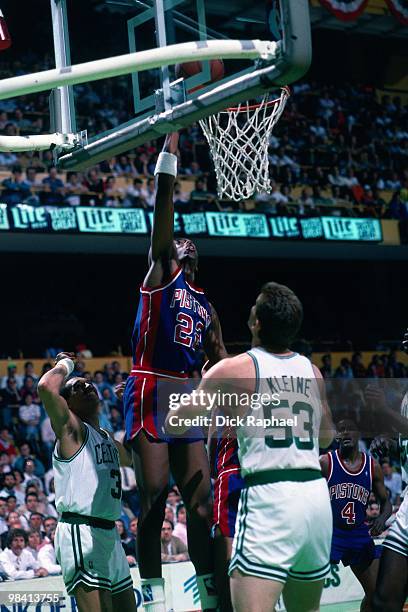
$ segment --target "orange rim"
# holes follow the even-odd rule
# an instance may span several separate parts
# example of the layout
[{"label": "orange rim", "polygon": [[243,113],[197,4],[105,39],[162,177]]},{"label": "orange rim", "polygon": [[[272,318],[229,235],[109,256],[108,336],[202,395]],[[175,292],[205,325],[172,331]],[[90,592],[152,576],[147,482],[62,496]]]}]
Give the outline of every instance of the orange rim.
[{"label": "orange rim", "polygon": [[263,106],[268,107],[277,104],[281,99],[282,93],[285,92],[287,96],[290,96],[290,88],[286,85],[282,90],[281,96],[273,100],[271,100],[264,104],[262,102],[257,104],[249,105],[234,107],[229,107],[223,111],[219,111],[224,113],[233,112],[244,112],[254,110]]}]

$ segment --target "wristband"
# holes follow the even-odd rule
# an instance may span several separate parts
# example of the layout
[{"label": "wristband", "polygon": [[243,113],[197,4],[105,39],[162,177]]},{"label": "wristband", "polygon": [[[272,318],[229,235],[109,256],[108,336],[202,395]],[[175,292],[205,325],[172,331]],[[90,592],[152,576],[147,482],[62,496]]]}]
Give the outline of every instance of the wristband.
[{"label": "wristband", "polygon": [[154,175],[161,173],[168,174],[174,177],[178,176],[177,175],[177,156],[171,153],[161,152],[158,157],[155,168]]},{"label": "wristband", "polygon": [[57,362],[56,367],[61,366],[63,366],[66,370],[66,379],[71,374],[74,369],[74,363],[72,359],[68,358],[64,358]]}]

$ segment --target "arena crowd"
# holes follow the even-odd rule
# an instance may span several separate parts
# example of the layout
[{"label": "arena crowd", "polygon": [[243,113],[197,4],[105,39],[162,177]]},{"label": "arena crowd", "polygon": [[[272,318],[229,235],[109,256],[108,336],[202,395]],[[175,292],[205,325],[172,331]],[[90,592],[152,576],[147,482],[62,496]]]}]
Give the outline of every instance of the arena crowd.
[{"label": "arena crowd", "polygon": [[[51,361],[45,361],[40,371],[35,370],[32,362],[27,360],[22,371],[18,371],[15,363],[9,361],[7,374],[0,379],[0,543],[0,577],[15,580],[60,573],[53,546],[53,540],[58,515],[56,510],[52,458],[55,436],[37,393],[37,383],[42,374],[52,367]],[[374,355],[370,363],[363,363],[362,354],[356,351],[351,359],[343,358],[338,368],[333,368],[330,354],[323,355],[321,371],[327,382],[329,399],[334,415],[343,416],[357,415],[364,420],[364,399],[354,385],[362,379],[377,379],[383,383],[389,379],[400,380],[407,377],[407,368],[395,358],[395,353]],[[128,373],[123,371],[119,361],[108,361],[102,369],[92,372],[86,370],[86,361],[79,359],[74,374],[84,377],[96,386],[100,400],[100,425],[120,440],[124,438],[123,405],[115,393],[115,387],[127,379]],[[161,538],[163,564],[188,560],[186,521],[186,511],[176,486],[171,486],[168,496]],[[137,566],[137,550],[136,545],[139,508],[139,496],[133,470],[122,466],[122,515],[116,524],[130,566]],[[383,457],[381,461],[385,484],[395,513],[401,503],[402,479],[399,464],[394,457]],[[379,515],[380,507],[372,493],[366,515],[369,522]],[[364,438],[360,442],[362,450],[368,450],[371,440]],[[349,398],[349,406],[343,400]]]},{"label": "arena crowd", "polygon": [[[408,151],[407,108],[400,97],[385,94],[368,85],[346,84],[341,88],[314,82],[300,82],[295,85],[283,116],[270,140],[269,154],[272,189],[271,194],[259,194],[255,199],[237,204],[239,210],[266,212],[276,215],[293,214],[301,216],[336,215],[375,217],[404,220],[408,218],[408,180],[407,157]],[[13,206],[23,202],[34,205],[55,206],[79,206],[136,207],[151,210],[154,203],[155,191],[153,175],[159,148],[158,142],[153,141],[116,157],[111,158],[84,172],[59,173],[55,167],[52,153],[0,153],[0,170],[4,176],[1,182],[1,201]],[[197,124],[182,132],[180,142],[179,179],[174,193],[175,208],[180,212],[211,210],[232,211],[232,203],[217,199],[215,178],[204,137]],[[132,104],[127,79],[121,77],[108,82],[80,85],[75,88],[76,107],[81,129],[97,134],[116,127],[129,119],[129,110]],[[49,128],[48,99],[46,95],[30,95],[0,102],[0,133],[6,135],[24,135],[48,132]],[[0,63],[0,78],[22,73],[22,62]],[[52,67],[52,59],[30,59],[33,72]],[[142,73],[147,80],[150,73]]]}]

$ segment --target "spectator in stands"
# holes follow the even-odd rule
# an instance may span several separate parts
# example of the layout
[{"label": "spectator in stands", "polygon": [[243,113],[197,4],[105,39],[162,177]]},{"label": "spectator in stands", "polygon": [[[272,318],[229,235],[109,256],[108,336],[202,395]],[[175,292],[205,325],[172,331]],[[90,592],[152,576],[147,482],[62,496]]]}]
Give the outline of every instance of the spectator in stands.
[{"label": "spectator in stands", "polygon": [[39,405],[34,403],[31,393],[27,393],[23,401],[24,402],[19,409],[19,418],[22,424],[22,428],[23,436],[28,440],[38,440],[39,436],[39,424],[41,415],[41,411]]},{"label": "spectator in stands", "polygon": [[104,183],[104,193],[103,204],[108,207],[114,207],[116,208],[121,206],[124,198],[124,189],[117,186],[116,177],[112,175],[109,175]]},{"label": "spectator in stands", "polygon": [[333,374],[332,373],[332,364],[331,355],[329,354],[324,354],[322,358],[322,365],[320,368],[321,373],[324,378],[331,378]]},{"label": "spectator in stands", "polygon": [[22,472],[24,471],[25,460],[29,458],[34,462],[35,467],[34,472],[35,476],[41,478],[44,476],[45,470],[44,466],[38,457],[36,457],[29,443],[25,440],[18,445],[20,456],[16,460],[14,464],[15,468]]},{"label": "spectator in stands", "polygon": [[20,395],[23,401],[27,395],[31,395],[33,403],[37,404],[41,403],[36,387],[36,382],[32,376],[29,375],[25,377],[23,385],[19,391]]},{"label": "spectator in stands", "polygon": [[11,177],[3,180],[2,183],[3,188],[2,195],[2,200],[6,203],[12,206],[22,203],[30,196],[30,188],[27,182],[23,178],[22,168],[18,165],[14,165],[12,169],[12,173]]},{"label": "spectator in stands", "polygon": [[116,176],[124,176],[128,178],[132,178],[137,175],[137,171],[133,163],[127,155],[120,155],[118,161],[114,164],[113,171]]},{"label": "spectator in stands", "polygon": [[129,536],[127,531],[123,520],[119,519],[120,520],[115,521],[117,530],[119,534],[122,546],[126,555],[126,557],[130,566],[135,566],[137,562],[136,540],[133,537]]},{"label": "spectator in stands", "polygon": [[5,452],[13,461],[17,454],[13,438],[7,425],[3,425],[0,430],[0,451],[1,453]]},{"label": "spectator in stands", "polygon": [[81,195],[87,193],[87,188],[82,182],[80,176],[77,172],[67,172],[67,181],[65,185],[65,192],[64,202],[68,205],[73,207],[81,205]]},{"label": "spectator in stands", "polygon": [[58,522],[56,517],[54,516],[46,516],[43,521],[43,527],[47,538],[48,536],[49,538],[49,533],[57,528],[57,524]]},{"label": "spectator in stands", "polygon": [[23,472],[18,469],[14,468],[12,471],[15,480],[14,491],[17,498],[18,503],[20,504],[20,500],[24,500],[26,493],[26,484],[24,481],[24,476]]},{"label": "spectator in stands", "polygon": [[10,472],[3,475],[1,483],[0,498],[7,499],[11,494],[16,496],[18,503],[24,503],[24,497],[19,492],[15,490],[15,486],[16,482],[14,474]]},{"label": "spectator in stands", "polygon": [[16,495],[12,494],[6,498],[7,510],[9,512],[16,511],[17,507],[17,500]]},{"label": "spectator in stands", "polygon": [[12,529],[9,534],[7,541],[7,548],[0,553],[0,563],[4,571],[9,579],[14,580],[28,579],[38,577],[44,577],[48,575],[47,569],[41,567],[39,563],[27,549],[27,535],[25,531],[20,529]]},{"label": "spectator in stands", "polygon": [[8,528],[6,520],[6,516],[8,513],[8,507],[7,502],[4,498],[0,497],[0,536],[8,530]]},{"label": "spectator in stands", "polygon": [[187,528],[186,509],[184,503],[177,504],[176,513],[176,518],[177,522],[173,531],[173,535],[181,540],[187,548]]},{"label": "spectator in stands", "polygon": [[14,379],[19,383],[17,384],[22,384],[22,382],[21,377],[18,377],[17,372],[17,367],[15,363],[14,362],[10,362],[7,366],[7,374],[1,378],[1,381],[0,388],[6,388],[7,384],[10,379]]},{"label": "spectator in stands", "polygon": [[15,165],[18,161],[18,157],[15,153],[7,152],[0,152],[0,166],[6,168],[8,168]]},{"label": "spectator in stands", "polygon": [[41,204],[40,195],[42,189],[42,185],[41,181],[36,178],[37,169],[34,167],[28,167],[26,170],[26,182],[30,189],[30,196],[25,201],[32,206],[37,206]]},{"label": "spectator in stands", "polygon": [[384,461],[381,466],[384,476],[384,486],[388,489],[391,502],[393,506],[400,506],[401,502],[402,480],[401,475],[393,470],[389,462]]},{"label": "spectator in stands", "polygon": [[38,512],[32,512],[30,515],[28,524],[28,528],[31,529],[35,529],[40,531],[43,537],[44,534],[45,535],[43,528],[43,523],[44,515]]},{"label": "spectator in stands", "polygon": [[[32,121],[24,117],[24,112],[19,108],[17,108],[14,113],[14,117],[11,122],[17,127],[19,134],[39,132],[42,126],[34,125]],[[42,125],[42,120],[41,123]]]},{"label": "spectator in stands", "polygon": [[146,208],[146,203],[143,196],[143,183],[142,179],[138,178],[134,178],[133,183],[126,187],[125,194],[125,198],[123,203],[125,207]]},{"label": "spectator in stands", "polygon": [[146,187],[142,189],[142,197],[146,205],[149,210],[153,210],[156,194],[155,183],[153,178],[149,178],[147,181]]},{"label": "spectator in stands", "polygon": [[195,161],[192,161],[189,166],[185,168],[185,174],[188,175],[193,176],[197,176],[202,175],[202,170],[200,167],[199,163]]},{"label": "spectator in stands", "polygon": [[360,352],[357,352],[353,354],[351,362],[354,378],[365,378],[366,374],[366,370],[363,363],[362,356]]},{"label": "spectator in stands", "polygon": [[44,188],[42,195],[42,201],[44,205],[48,206],[52,206],[59,205],[63,203],[64,190],[64,184],[62,180],[58,177],[58,172],[56,166],[51,166],[49,169],[49,173],[47,177],[43,179],[42,183]]},{"label": "spectator in stands", "polygon": [[182,190],[182,183],[176,181],[174,185],[173,194],[173,200],[175,208],[177,212],[185,213],[190,212],[190,208],[189,204],[190,200],[190,194]]},{"label": "spectator in stands", "polygon": [[132,512],[134,516],[138,516],[140,511],[140,501],[133,469],[129,467],[120,467],[121,474],[122,490],[122,500],[128,505]]},{"label": "spectator in stands", "polygon": [[314,123],[310,126],[310,130],[316,137],[319,141],[325,141],[327,138],[327,131],[325,127],[324,127],[322,123],[322,119],[319,117],[317,117]]},{"label": "spectator in stands", "polygon": [[29,485],[34,485],[37,489],[37,493],[43,493],[43,484],[41,480],[34,474],[34,463],[32,459],[26,459],[24,463],[24,481],[26,484],[26,488]]},{"label": "spectator in stands", "polygon": [[49,575],[57,575],[61,574],[61,567],[57,561],[55,551],[54,545],[55,533],[55,527],[48,532],[48,542],[41,546],[38,552],[38,562],[41,567],[45,568]]},{"label": "spectator in stands", "polygon": [[47,462],[47,467],[51,467],[52,455],[56,438],[54,430],[52,428],[50,418],[47,416],[42,422],[40,428],[40,437],[44,450]]},{"label": "spectator in stands", "polygon": [[340,364],[336,370],[334,376],[337,378],[349,379],[353,378],[353,371],[351,365],[351,364],[348,358],[342,358]]},{"label": "spectator in stands", "polygon": [[161,557],[163,563],[169,563],[189,560],[188,550],[185,544],[178,538],[173,535],[173,523],[170,521],[165,519],[161,531]]},{"label": "spectator in stands", "polygon": [[38,553],[41,543],[41,536],[40,532],[32,528],[28,533],[27,540],[28,540],[27,549],[32,555],[38,561]]},{"label": "spectator in stands", "polygon": [[174,525],[175,521],[175,511],[173,507],[169,504],[167,504],[165,508],[165,519],[171,521]]},{"label": "spectator in stands", "polygon": [[190,207],[192,212],[202,211],[211,209],[211,205],[215,203],[215,195],[211,193],[207,190],[207,183],[205,177],[202,176],[196,179],[195,185],[195,189],[191,192],[190,197]]}]

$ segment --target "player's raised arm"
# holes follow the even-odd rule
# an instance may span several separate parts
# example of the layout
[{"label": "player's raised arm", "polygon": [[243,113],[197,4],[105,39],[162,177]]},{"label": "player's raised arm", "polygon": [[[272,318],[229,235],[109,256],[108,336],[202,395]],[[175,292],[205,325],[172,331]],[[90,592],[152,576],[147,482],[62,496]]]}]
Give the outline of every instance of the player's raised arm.
[{"label": "player's raised arm", "polygon": [[204,372],[208,371],[211,367],[224,358],[229,357],[225,347],[222,335],[221,325],[216,311],[212,304],[210,304],[211,308],[211,323],[207,330],[204,340],[204,349],[207,356],[208,360],[203,369]]},{"label": "player's raised arm", "polygon": [[319,435],[319,446],[323,449],[329,447],[335,435],[335,430],[330,409],[326,397],[324,385],[324,380],[318,367],[312,364],[313,369],[319,388],[321,400],[321,417]]},{"label": "player's raised arm", "polygon": [[392,513],[392,505],[389,499],[388,493],[384,483],[384,476],[381,468],[378,462],[374,461],[373,462],[372,489],[376,497],[380,504],[380,514],[373,522],[369,533],[373,536],[378,536],[384,531],[386,522]]},{"label": "player's raised arm", "polygon": [[151,238],[151,258],[153,262],[160,260],[169,260],[172,256],[173,252],[174,226],[174,215],[173,192],[174,184],[177,174],[177,152],[179,136],[178,133],[173,133],[166,136],[166,139],[156,165],[155,176],[156,174],[156,198],[153,217],[153,226]]},{"label": "player's raised arm", "polygon": [[[66,379],[71,373],[74,367],[73,356],[71,353],[61,353],[57,355],[56,364],[53,368],[43,375],[38,384],[38,392],[47,413],[50,418],[52,427],[58,439],[63,438],[65,434],[74,436],[73,442],[75,446],[82,443],[83,426],[80,421],[69,408],[66,400],[60,394],[61,389]],[[74,448],[72,452],[76,452]]]}]

